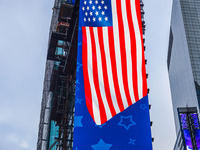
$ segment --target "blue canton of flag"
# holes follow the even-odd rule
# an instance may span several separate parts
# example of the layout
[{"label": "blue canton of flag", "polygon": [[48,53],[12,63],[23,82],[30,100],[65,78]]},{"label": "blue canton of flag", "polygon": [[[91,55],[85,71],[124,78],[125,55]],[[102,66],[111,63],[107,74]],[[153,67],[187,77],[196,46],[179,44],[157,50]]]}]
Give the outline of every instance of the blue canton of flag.
[{"label": "blue canton of flag", "polygon": [[105,26],[112,26],[112,20],[111,5],[111,1],[109,0],[94,0],[96,1],[90,0],[84,0],[80,2],[83,3],[82,6],[80,15],[81,15],[82,26],[100,27]]}]

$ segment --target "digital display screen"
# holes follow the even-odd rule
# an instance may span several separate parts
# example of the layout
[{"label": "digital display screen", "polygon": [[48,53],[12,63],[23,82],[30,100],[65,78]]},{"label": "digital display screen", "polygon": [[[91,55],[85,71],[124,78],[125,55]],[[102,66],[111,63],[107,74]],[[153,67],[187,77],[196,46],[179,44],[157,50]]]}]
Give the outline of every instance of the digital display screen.
[{"label": "digital display screen", "polygon": [[199,124],[198,117],[196,113],[192,113],[194,114],[191,114],[191,116],[194,128],[197,129],[199,128]]},{"label": "digital display screen", "polygon": [[197,150],[200,150],[200,129],[196,129],[194,130],[195,134],[195,138],[197,147]]},{"label": "digital display screen", "polygon": [[200,130],[199,117],[196,108],[186,108],[189,110],[183,110],[183,108],[181,113],[179,113],[180,117],[180,126],[182,130],[183,138],[183,139],[185,142],[185,144],[186,150],[200,150]]},{"label": "digital display screen", "polygon": [[181,125],[183,129],[187,129],[188,128],[187,115],[185,114],[180,114],[181,120]]},{"label": "digital display screen", "polygon": [[186,150],[193,150],[192,141],[190,134],[190,133],[189,129],[183,129],[184,137],[185,138]]},{"label": "digital display screen", "polygon": [[192,122],[194,129],[195,138],[197,147],[198,150],[200,150],[200,133],[199,124],[198,117],[197,113],[190,114],[191,116]]}]

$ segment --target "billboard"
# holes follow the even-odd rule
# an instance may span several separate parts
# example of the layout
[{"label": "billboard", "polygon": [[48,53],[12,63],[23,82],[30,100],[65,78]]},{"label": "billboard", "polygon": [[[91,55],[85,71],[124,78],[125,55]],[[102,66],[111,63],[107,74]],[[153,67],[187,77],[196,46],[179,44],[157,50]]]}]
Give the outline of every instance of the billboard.
[{"label": "billboard", "polygon": [[79,21],[78,54],[77,59],[76,82],[75,114],[74,125],[74,129],[73,150],[79,150],[152,150],[152,143],[149,112],[149,106],[147,92],[144,52],[141,17],[140,10],[140,0],[84,0],[80,2]]},{"label": "billboard", "polygon": [[187,150],[200,150],[200,129],[198,116],[196,108],[192,108],[194,107],[190,108],[178,108],[180,121],[181,125],[181,129],[183,140],[185,144],[184,145],[186,149]]},{"label": "billboard", "polygon": [[189,127],[188,118],[186,113],[182,113],[180,114],[181,126],[184,138],[186,149],[187,150],[193,150],[192,138],[191,137]]},{"label": "billboard", "polygon": [[195,139],[197,150],[200,150],[200,128],[199,124],[198,115],[197,113],[192,113],[191,115],[190,113],[191,119],[191,120],[193,127],[195,138]]}]

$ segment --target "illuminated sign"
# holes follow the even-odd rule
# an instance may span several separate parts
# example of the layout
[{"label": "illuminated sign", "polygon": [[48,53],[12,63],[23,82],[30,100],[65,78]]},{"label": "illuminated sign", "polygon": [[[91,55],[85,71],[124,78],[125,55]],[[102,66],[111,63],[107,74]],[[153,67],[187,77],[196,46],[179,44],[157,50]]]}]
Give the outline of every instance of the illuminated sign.
[{"label": "illuminated sign", "polygon": [[200,150],[200,129],[195,129],[194,133],[195,131],[195,137],[197,148],[199,150]]},{"label": "illuminated sign", "polygon": [[190,129],[189,131],[188,126],[189,128],[187,118],[187,114],[183,113],[185,114],[180,114],[181,124],[181,128],[182,126],[185,142],[186,146],[186,150],[193,150],[192,140],[190,134]]},{"label": "illuminated sign", "polygon": [[200,150],[200,131],[198,117],[197,113],[193,113],[192,115],[191,113],[191,118],[194,129],[195,141],[196,141],[197,149]]},{"label": "illuminated sign", "polygon": [[193,150],[192,139],[191,138],[189,129],[183,129],[184,136],[185,138],[186,150]]},{"label": "illuminated sign", "polygon": [[192,113],[194,114],[191,114],[191,116],[194,128],[196,129],[200,127],[199,126],[198,117],[196,113]]},{"label": "illuminated sign", "polygon": [[185,114],[180,114],[181,120],[181,124],[183,129],[187,129],[188,128],[187,115]]},{"label": "illuminated sign", "polygon": [[185,146],[186,150],[200,150],[200,128],[198,116],[196,109],[192,108],[181,108],[183,109],[179,109],[179,114],[181,126],[183,137],[185,144]]}]

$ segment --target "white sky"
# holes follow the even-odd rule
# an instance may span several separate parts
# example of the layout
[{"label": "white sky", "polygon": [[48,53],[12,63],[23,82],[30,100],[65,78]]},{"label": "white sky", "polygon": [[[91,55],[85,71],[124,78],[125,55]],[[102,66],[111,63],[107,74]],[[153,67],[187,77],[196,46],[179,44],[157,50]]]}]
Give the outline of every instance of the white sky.
[{"label": "white sky", "polygon": [[147,71],[149,75],[148,84],[150,91],[149,100],[152,105],[152,109],[150,111],[151,120],[153,121],[152,135],[155,139],[153,146],[154,150],[172,150],[176,139],[175,130],[174,120],[172,107],[171,96],[169,85],[168,73],[167,66],[167,59],[168,45],[169,35],[171,16],[171,12],[172,0],[144,0],[145,17],[146,25],[146,33],[145,37],[146,41],[146,59],[148,60],[147,67]]},{"label": "white sky", "polygon": [[[40,111],[44,74],[49,29],[53,4],[53,0],[0,0],[0,17],[1,21],[0,26],[0,136],[0,150],[35,150],[36,148]],[[167,56],[170,18],[171,14],[171,0],[144,0],[145,7],[146,33],[145,37],[146,39],[146,57],[148,61],[147,69],[148,75],[149,73],[148,85],[150,89],[150,103],[152,104],[152,108],[150,112],[153,123],[152,132],[152,136],[156,139],[153,144],[154,150],[172,150],[175,140],[175,131],[173,114],[169,86],[167,66]]]}]

